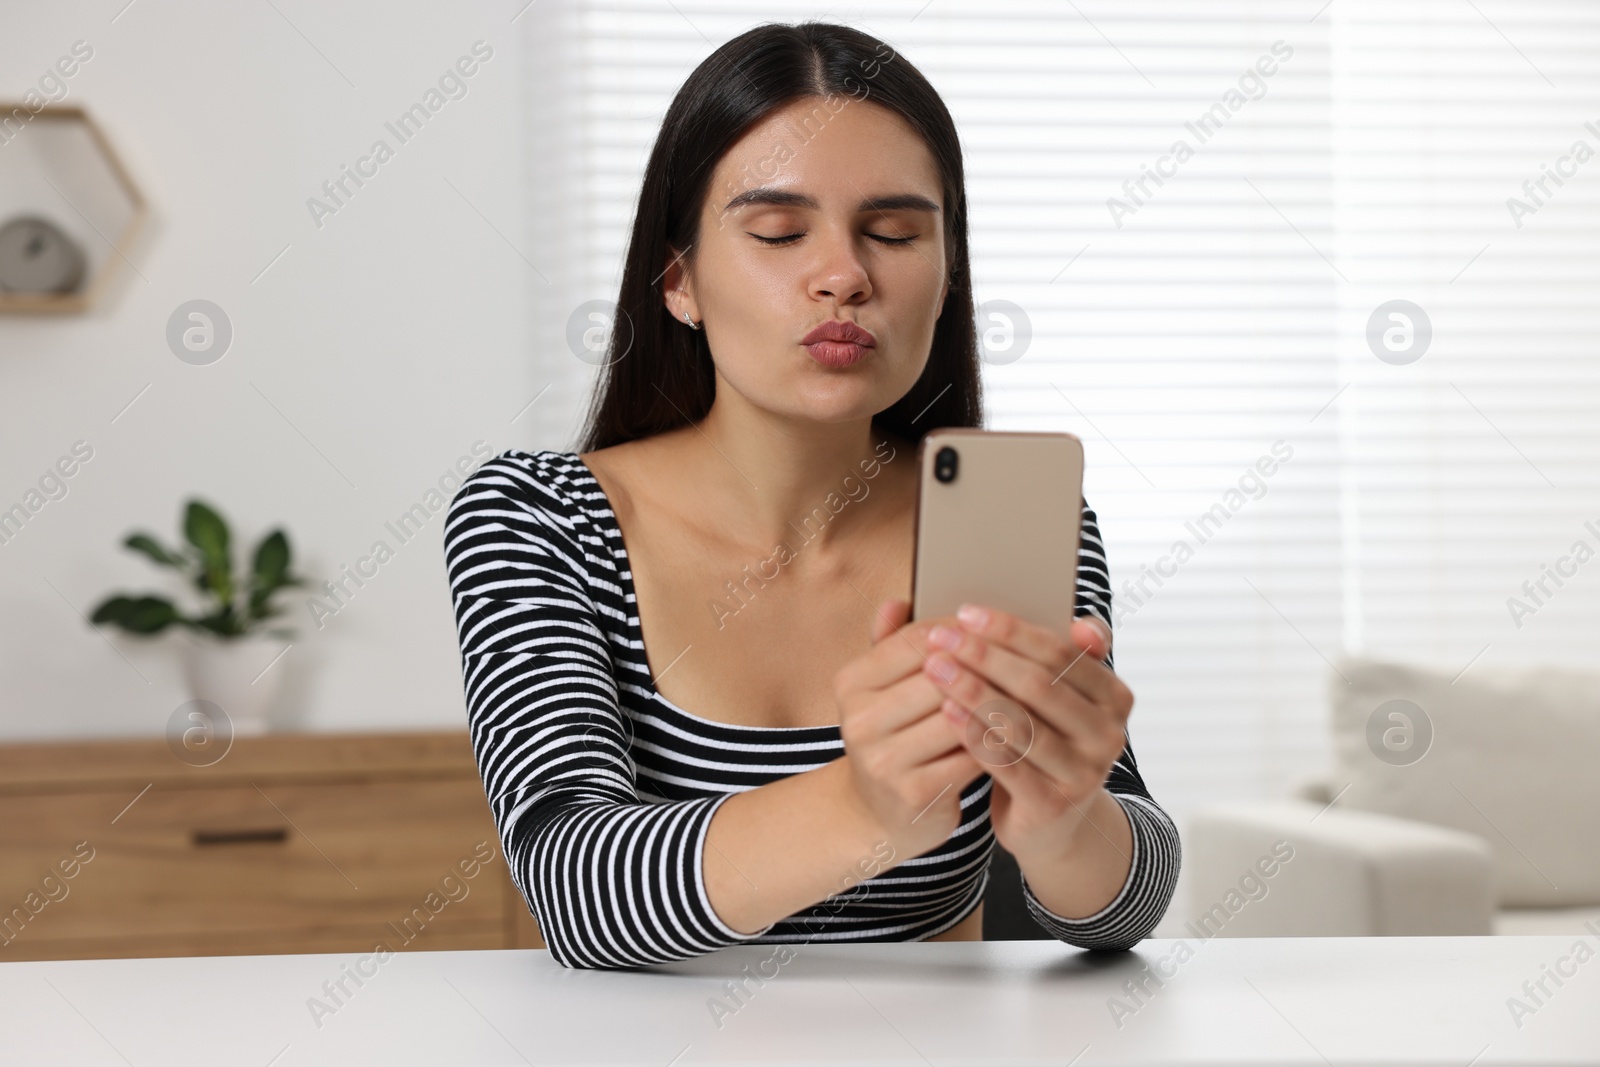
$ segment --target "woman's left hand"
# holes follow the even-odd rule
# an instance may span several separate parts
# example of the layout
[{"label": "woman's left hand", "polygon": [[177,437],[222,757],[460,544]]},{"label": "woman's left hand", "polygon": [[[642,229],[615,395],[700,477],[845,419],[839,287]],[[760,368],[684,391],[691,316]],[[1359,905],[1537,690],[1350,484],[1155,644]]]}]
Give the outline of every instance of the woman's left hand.
[{"label": "woman's left hand", "polygon": [[1016,857],[1052,857],[1067,851],[1125,744],[1125,726],[1134,702],[1132,691],[1102,662],[1111,647],[1111,631],[1098,616],[1075,617],[1066,637],[997,609],[965,605],[956,618],[930,632],[925,671],[946,694],[943,712],[972,754],[992,776],[995,786],[990,803],[991,823],[998,842]]}]

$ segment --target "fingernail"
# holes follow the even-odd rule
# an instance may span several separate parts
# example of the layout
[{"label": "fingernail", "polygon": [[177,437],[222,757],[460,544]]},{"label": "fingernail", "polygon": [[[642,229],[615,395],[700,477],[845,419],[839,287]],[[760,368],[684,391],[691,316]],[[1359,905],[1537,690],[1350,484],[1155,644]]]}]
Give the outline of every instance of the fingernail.
[{"label": "fingernail", "polygon": [[957,614],[959,620],[973,629],[981,629],[989,620],[990,614],[988,610],[978,605],[964,604],[959,607]]},{"label": "fingernail", "polygon": [[964,721],[969,717],[970,713],[964,706],[947,698],[943,703],[942,710],[949,719],[958,724]]},{"label": "fingernail", "polygon": [[927,669],[939,680],[946,683],[953,682],[957,675],[957,668],[953,662],[942,656],[933,656],[926,661]]},{"label": "fingernail", "polygon": [[960,644],[962,635],[957,631],[942,624],[937,624],[929,631],[929,642],[936,647],[954,651]]}]

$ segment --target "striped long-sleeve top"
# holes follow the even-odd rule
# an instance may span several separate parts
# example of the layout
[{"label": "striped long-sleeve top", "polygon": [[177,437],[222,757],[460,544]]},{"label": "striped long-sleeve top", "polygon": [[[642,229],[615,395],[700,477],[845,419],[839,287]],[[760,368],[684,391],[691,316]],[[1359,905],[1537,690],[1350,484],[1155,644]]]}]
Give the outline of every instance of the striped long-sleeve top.
[{"label": "striped long-sleeve top", "polygon": [[[444,536],[471,740],[512,879],[526,899],[554,958],[568,967],[615,968],[681,960],[739,943],[923,940],[950,929],[973,912],[983,899],[995,842],[988,818],[992,778],[982,774],[961,792],[962,819],[943,845],[869,877],[811,907],[749,935],[728,927],[712,908],[701,872],[708,827],[719,805],[735,793],[824,765],[844,754],[839,727],[748,727],[711,721],[676,706],[656,691],[646,658],[629,563],[618,521],[598,480],[575,452],[507,450],[468,476],[450,504]],[[1124,949],[1148,935],[1170,902],[1181,856],[1176,827],[1145,788],[1130,747],[1124,750],[1105,783],[1130,820],[1133,846],[1127,883],[1104,909],[1086,918],[1063,918],[1046,910],[1023,880],[1023,897],[1034,919],[1059,940],[1083,948]],[[1109,577],[1094,512],[1084,503],[1076,613],[1094,612],[1111,625]]]}]

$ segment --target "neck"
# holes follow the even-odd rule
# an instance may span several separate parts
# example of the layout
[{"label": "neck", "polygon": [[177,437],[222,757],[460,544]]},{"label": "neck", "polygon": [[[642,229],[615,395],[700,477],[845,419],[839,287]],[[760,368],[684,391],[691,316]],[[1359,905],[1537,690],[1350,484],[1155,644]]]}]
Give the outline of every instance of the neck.
[{"label": "neck", "polygon": [[913,466],[914,452],[872,425],[870,418],[829,424],[789,419],[743,405],[738,408],[716,402],[700,424],[681,431],[680,443],[695,460],[689,467],[711,498],[728,502],[729,520],[740,539],[759,545],[805,542],[826,547],[867,518],[866,500],[904,486]]}]

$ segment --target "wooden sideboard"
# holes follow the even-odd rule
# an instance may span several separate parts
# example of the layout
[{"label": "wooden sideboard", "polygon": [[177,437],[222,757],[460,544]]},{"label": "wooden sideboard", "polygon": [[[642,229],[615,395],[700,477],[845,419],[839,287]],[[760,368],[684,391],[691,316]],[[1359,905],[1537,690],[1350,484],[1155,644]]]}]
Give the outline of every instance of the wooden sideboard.
[{"label": "wooden sideboard", "polygon": [[284,734],[235,738],[223,757],[208,766],[190,766],[163,738],[0,745],[0,962],[21,960],[331,952],[352,952],[543,947],[533,918],[510,878],[465,731],[373,734]]}]

